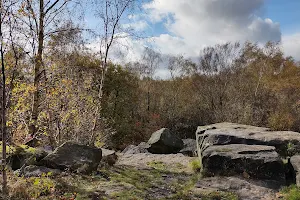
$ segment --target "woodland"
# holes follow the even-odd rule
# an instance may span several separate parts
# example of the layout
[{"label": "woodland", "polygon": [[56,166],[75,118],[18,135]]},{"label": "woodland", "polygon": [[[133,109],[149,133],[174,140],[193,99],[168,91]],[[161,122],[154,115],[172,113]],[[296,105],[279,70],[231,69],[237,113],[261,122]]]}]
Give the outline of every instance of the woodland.
[{"label": "woodland", "polygon": [[[195,138],[196,126],[224,122],[230,122],[271,128],[273,130],[289,130],[300,132],[300,63],[292,57],[286,57],[279,43],[270,42],[264,45],[247,42],[226,43],[200,49],[198,58],[191,58],[180,55],[165,55],[150,46],[145,46],[141,58],[133,62],[116,63],[110,56],[110,50],[121,37],[138,37],[139,33],[132,29],[122,26],[123,21],[129,13],[133,12],[138,6],[134,0],[93,0],[93,11],[100,23],[96,31],[82,25],[87,3],[65,0],[1,0],[0,6],[1,12],[0,23],[1,57],[1,114],[3,153],[6,151],[5,144],[23,144],[36,137],[42,146],[56,147],[67,141],[72,140],[87,145],[122,150],[130,144],[137,144],[148,139],[153,132],[163,127],[168,128],[181,138]],[[98,39],[100,51],[92,51],[87,44],[88,38]],[[170,75],[168,78],[156,77],[156,72],[162,66],[166,67]]]}]

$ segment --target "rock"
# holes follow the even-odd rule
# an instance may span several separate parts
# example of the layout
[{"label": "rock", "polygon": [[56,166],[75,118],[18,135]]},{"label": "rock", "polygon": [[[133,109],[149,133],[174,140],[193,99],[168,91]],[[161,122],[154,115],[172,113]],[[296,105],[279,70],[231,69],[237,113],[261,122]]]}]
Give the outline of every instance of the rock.
[{"label": "rock", "polygon": [[116,166],[127,166],[136,168],[141,169],[146,169],[148,170],[154,168],[152,167],[164,168],[169,171],[171,172],[182,173],[193,173],[193,171],[190,166],[191,162],[196,158],[188,157],[180,153],[176,154],[157,154],[145,153],[141,153],[139,154],[121,154],[116,164]]},{"label": "rock", "polygon": [[294,172],[293,174],[295,178],[296,185],[299,187],[300,187],[300,155],[294,155],[296,156],[292,156],[290,159],[290,162],[292,166]]},{"label": "rock", "polygon": [[109,166],[113,166],[116,162],[118,158],[118,156],[117,156],[115,151],[102,148],[101,147],[102,153],[102,158],[101,162],[108,164]]},{"label": "rock", "polygon": [[130,145],[123,150],[122,153],[125,154],[133,154],[144,153],[148,153],[147,147],[148,149],[150,146],[150,145],[144,142],[143,142],[141,143],[137,146],[133,145]]},{"label": "rock", "polygon": [[150,153],[159,154],[163,154],[178,153],[183,147],[183,141],[178,137],[170,132],[169,129],[163,128],[153,133],[151,137],[147,142],[150,146],[151,147],[147,148]]},{"label": "rock", "polygon": [[194,139],[182,139],[182,140],[184,144],[184,147],[181,151],[180,149],[180,153],[181,153],[188,156],[192,157],[196,157],[197,155],[197,149],[196,140]]},{"label": "rock", "polygon": [[300,153],[300,133],[289,131],[272,131],[267,128],[244,125],[232,123],[220,123],[207,126],[199,126],[196,133],[200,134],[204,133],[208,134],[211,142],[216,145],[233,144],[265,145],[272,146],[276,147],[276,151],[283,157],[290,156]]},{"label": "rock", "polygon": [[60,174],[61,172],[60,170],[56,169],[52,169],[42,166],[28,165],[30,166],[25,167],[23,171],[22,175],[24,175],[24,177],[41,177],[42,175],[51,176],[55,176]]},{"label": "rock", "polygon": [[240,200],[262,200],[260,199],[269,200],[273,200],[277,199],[276,194],[282,185],[272,181],[250,180],[245,179],[240,177],[208,177],[206,178],[202,178],[195,184],[195,188],[191,190],[194,193],[215,193],[221,191],[232,192],[238,195]]},{"label": "rock", "polygon": [[69,170],[73,172],[77,172],[87,174],[91,173],[92,171],[96,171],[102,157],[102,153],[101,149],[84,145],[79,144],[72,142],[66,142],[59,147],[52,153],[51,153],[43,159],[41,160],[41,164],[47,167],[56,169],[65,170]]},{"label": "rock", "polygon": [[283,163],[276,151],[274,147],[269,146],[255,145],[232,144],[230,145],[223,145],[211,146],[206,149],[203,153],[203,165],[205,173],[209,175],[221,175],[225,176],[238,175],[245,176],[243,177],[247,178],[266,180],[275,180],[281,182],[285,182],[285,173]]},{"label": "rock", "polygon": [[38,163],[41,160],[49,154],[45,151],[41,149],[34,148],[24,145],[20,145],[22,146],[18,146],[14,147],[14,150],[12,154],[8,156],[8,162],[12,170],[16,170],[26,166],[27,165],[34,165]]}]

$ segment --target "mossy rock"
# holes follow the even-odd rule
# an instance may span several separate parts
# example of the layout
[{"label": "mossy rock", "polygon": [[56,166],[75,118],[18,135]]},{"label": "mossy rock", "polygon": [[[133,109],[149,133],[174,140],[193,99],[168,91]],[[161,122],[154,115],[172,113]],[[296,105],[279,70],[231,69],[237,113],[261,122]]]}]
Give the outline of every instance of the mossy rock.
[{"label": "mossy rock", "polygon": [[11,151],[9,152],[7,157],[9,166],[14,170],[20,169],[24,164],[27,165],[34,165],[36,164],[42,159],[46,156],[47,156],[47,152],[44,151],[40,149],[30,147],[26,145],[22,145],[18,146],[8,147]]}]

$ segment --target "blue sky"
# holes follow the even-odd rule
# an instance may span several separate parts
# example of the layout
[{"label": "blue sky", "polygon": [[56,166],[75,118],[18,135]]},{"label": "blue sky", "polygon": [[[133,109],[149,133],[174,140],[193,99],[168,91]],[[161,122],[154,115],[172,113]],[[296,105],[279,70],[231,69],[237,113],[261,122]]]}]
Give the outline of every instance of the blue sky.
[{"label": "blue sky", "polygon": [[300,0],[267,0],[266,3],[265,8],[266,6],[266,12],[265,16],[272,19],[273,20],[280,23],[283,35],[284,34],[292,34],[298,32],[300,32]]}]

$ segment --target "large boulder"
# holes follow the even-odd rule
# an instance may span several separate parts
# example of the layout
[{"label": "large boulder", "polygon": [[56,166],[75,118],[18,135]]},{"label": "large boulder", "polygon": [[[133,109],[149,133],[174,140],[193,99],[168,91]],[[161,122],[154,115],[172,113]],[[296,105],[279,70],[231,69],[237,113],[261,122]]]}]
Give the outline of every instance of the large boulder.
[{"label": "large boulder", "polygon": [[171,133],[169,129],[165,128],[163,128],[153,133],[151,137],[148,141],[147,143],[150,145],[148,149],[148,150],[150,153],[159,154],[164,154],[177,153],[182,149],[184,145],[182,140],[174,134]]},{"label": "large boulder", "polygon": [[84,145],[79,144],[72,142],[66,142],[59,147],[52,153],[47,156],[41,160],[41,164],[47,167],[56,169],[65,170],[69,170],[73,172],[76,172],[88,174],[96,170],[100,162],[102,157],[102,153],[101,149]]},{"label": "large boulder", "polygon": [[193,157],[197,156],[197,149],[196,140],[194,139],[182,139],[182,140],[184,144],[184,148],[180,150],[180,154],[181,153],[188,156]]},{"label": "large boulder", "polygon": [[261,145],[265,145],[272,146],[276,147],[276,151],[282,156],[291,156],[295,154],[300,153],[300,133],[296,132],[288,131],[272,131],[268,128],[245,125],[232,123],[219,123],[206,126],[199,126],[196,133],[199,134],[204,134],[204,133],[208,135],[211,143],[215,145],[236,144]]},{"label": "large boulder", "polygon": [[150,146],[150,145],[144,142],[143,142],[141,143],[137,146],[133,145],[130,145],[123,150],[122,153],[125,154],[135,154],[144,153],[148,153],[147,147],[148,149]]},{"label": "large boulder", "polygon": [[290,159],[290,162],[292,166],[294,172],[293,175],[295,178],[295,182],[298,187],[300,187],[300,155],[294,155],[296,156],[292,156]]},{"label": "large boulder", "polygon": [[285,174],[284,167],[283,163],[278,154],[273,146],[252,145],[234,144],[229,145],[223,145],[211,146],[206,149],[203,153],[203,164],[204,170],[207,175],[224,175],[222,176],[240,175],[249,178],[265,180],[275,180],[284,183],[285,181]]}]

